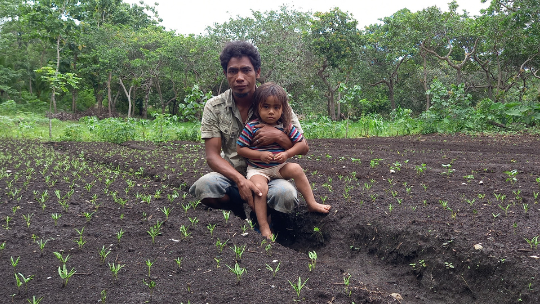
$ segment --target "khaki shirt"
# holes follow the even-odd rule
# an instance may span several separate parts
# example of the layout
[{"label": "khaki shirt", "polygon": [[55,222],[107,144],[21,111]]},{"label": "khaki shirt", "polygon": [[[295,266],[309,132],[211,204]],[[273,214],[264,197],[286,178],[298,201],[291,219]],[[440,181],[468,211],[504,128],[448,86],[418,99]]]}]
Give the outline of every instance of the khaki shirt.
[{"label": "khaki shirt", "polygon": [[[237,144],[236,142],[246,123],[250,121],[253,117],[253,109],[250,108],[248,112],[248,120],[243,123],[239,111],[235,103],[230,89],[223,93],[210,99],[206,104],[203,113],[201,125],[201,139],[207,139],[220,137],[222,142],[221,150],[222,148],[221,156],[226,160],[240,173],[246,175],[247,164],[245,159],[237,154]],[[292,124],[297,128],[299,132],[303,134],[298,118],[293,111],[292,116]]]}]

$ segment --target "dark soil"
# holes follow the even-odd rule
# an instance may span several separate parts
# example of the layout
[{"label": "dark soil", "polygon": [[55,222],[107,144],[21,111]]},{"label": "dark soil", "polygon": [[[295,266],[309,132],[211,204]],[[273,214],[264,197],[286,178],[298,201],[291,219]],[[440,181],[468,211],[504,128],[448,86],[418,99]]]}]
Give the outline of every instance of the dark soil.
[{"label": "dark soil", "polygon": [[[292,303],[299,299],[303,303],[540,303],[539,252],[533,239],[538,242],[540,210],[538,194],[540,190],[540,138],[535,136],[445,136],[433,135],[390,138],[370,138],[346,140],[310,140],[310,154],[294,160],[304,167],[318,200],[332,205],[332,212],[326,216],[308,213],[303,200],[295,215],[272,214],[278,243],[269,244],[241,218],[233,215],[226,221],[221,210],[208,209],[184,193],[194,181],[209,170],[205,163],[203,144],[187,142],[152,143],[130,142],[119,145],[104,143],[43,143],[31,141],[1,140],[0,145],[0,244],[6,247],[0,251],[0,303],[28,303],[27,299],[43,297],[42,303],[99,303],[104,290],[107,303]],[[61,263],[52,252],[70,256],[66,266],[77,271],[64,287],[57,270]],[[18,289],[14,273],[34,278]],[[230,270],[236,263],[247,271],[238,279]],[[299,279],[306,283],[298,298],[290,283],[297,284]],[[309,251],[317,253],[316,267],[309,271]],[[158,222],[162,223],[154,244],[149,232]],[[123,265],[116,280],[108,266]],[[240,259],[234,255],[234,246],[246,248]],[[102,264],[99,253],[102,249],[110,252]],[[10,262],[18,257],[20,262],[14,269]],[[62,214],[55,225],[52,213]],[[215,242],[226,242],[222,252]],[[274,269],[280,265],[274,277],[267,265]],[[152,290],[143,283],[156,282]],[[162,211],[171,208],[168,220]],[[79,231],[85,244],[79,247]],[[350,275],[350,283],[347,287],[343,280]],[[41,251],[38,243],[48,241]],[[119,242],[117,236],[121,229],[124,233]],[[181,267],[177,266],[176,258],[182,258]],[[153,262],[149,273],[146,260]],[[208,227],[216,225],[212,236]]]}]

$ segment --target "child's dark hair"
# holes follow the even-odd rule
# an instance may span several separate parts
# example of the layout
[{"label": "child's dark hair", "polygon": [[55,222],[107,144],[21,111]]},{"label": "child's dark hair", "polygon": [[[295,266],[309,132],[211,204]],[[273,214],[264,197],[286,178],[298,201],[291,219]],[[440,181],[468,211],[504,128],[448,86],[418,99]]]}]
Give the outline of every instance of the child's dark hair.
[{"label": "child's dark hair", "polygon": [[254,94],[254,112],[256,117],[260,119],[259,112],[260,104],[270,97],[274,97],[281,103],[282,107],[282,114],[280,119],[287,133],[290,131],[292,122],[292,112],[288,102],[288,95],[286,91],[280,86],[272,82],[267,82],[258,87],[257,88]]}]

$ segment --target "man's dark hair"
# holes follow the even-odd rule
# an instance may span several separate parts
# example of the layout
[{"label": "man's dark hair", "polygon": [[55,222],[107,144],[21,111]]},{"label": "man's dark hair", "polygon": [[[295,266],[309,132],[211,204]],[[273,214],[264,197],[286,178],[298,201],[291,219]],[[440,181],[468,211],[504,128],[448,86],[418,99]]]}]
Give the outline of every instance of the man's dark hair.
[{"label": "man's dark hair", "polygon": [[220,55],[220,61],[224,72],[226,72],[228,64],[231,58],[240,58],[244,56],[248,57],[255,71],[259,70],[261,65],[261,60],[260,55],[256,47],[252,44],[248,42],[244,41],[233,41],[226,44],[223,50]]}]

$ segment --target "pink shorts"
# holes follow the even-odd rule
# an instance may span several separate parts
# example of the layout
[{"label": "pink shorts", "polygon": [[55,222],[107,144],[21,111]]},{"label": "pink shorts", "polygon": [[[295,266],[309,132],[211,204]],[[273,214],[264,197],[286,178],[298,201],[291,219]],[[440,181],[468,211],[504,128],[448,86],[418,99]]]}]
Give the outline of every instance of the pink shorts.
[{"label": "pink shorts", "polygon": [[269,181],[273,179],[281,179],[283,178],[280,173],[280,169],[287,163],[283,163],[269,168],[258,168],[251,166],[248,165],[247,172],[247,177],[245,178],[250,179],[252,176],[257,175],[261,175],[263,176]]}]

